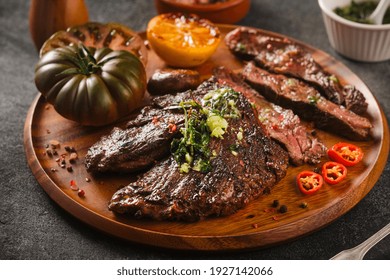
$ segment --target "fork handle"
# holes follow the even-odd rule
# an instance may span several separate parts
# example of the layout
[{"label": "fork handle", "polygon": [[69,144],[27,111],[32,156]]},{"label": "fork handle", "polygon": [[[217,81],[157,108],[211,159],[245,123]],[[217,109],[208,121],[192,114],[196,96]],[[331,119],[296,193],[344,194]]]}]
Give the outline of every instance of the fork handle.
[{"label": "fork handle", "polygon": [[365,241],[355,247],[356,250],[360,250],[363,256],[367,253],[370,248],[371,248],[384,238],[390,233],[390,223],[388,224],[380,230]]}]

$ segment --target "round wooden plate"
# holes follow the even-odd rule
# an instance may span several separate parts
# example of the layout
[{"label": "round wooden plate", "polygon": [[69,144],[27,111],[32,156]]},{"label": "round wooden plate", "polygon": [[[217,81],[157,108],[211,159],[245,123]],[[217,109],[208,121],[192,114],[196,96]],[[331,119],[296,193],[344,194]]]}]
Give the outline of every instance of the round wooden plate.
[{"label": "round wooden plate", "polygon": [[[69,213],[84,222],[110,235],[136,242],[175,249],[214,250],[229,250],[264,247],[287,241],[307,234],[327,225],[345,213],[358,203],[372,188],[378,179],[385,165],[389,151],[389,132],[385,116],[373,95],[364,83],[345,66],[325,53],[302,43],[297,42],[312,53],[314,57],[325,69],[341,78],[341,82],[352,84],[363,92],[369,104],[368,115],[374,126],[371,141],[357,143],[363,150],[365,154],[363,161],[356,166],[348,168],[348,178],[343,182],[335,186],[325,185],[317,194],[310,196],[303,196],[295,185],[295,175],[305,169],[313,169],[313,166],[289,167],[286,177],[272,189],[270,193],[251,203],[247,207],[228,217],[212,218],[193,223],[171,222],[164,222],[148,220],[139,220],[123,216],[117,216],[108,210],[107,205],[113,193],[121,186],[125,185],[136,178],[136,174],[128,175],[107,174],[98,176],[87,173],[84,167],[83,160],[88,148],[103,135],[109,133],[113,126],[100,128],[84,127],[63,118],[38,94],[27,115],[24,131],[24,142],[27,159],[33,173],[42,187],[53,200]],[[222,42],[220,47],[210,60],[197,69],[206,79],[211,73],[215,66],[223,65],[235,70],[239,69],[244,65],[228,51]],[[73,165],[72,173],[60,167],[56,160],[62,153],[67,154],[64,149],[66,145],[75,147],[79,157]],[[149,49],[149,62],[147,68],[148,75],[165,64]],[[334,135],[318,130],[318,137],[329,147],[337,142],[346,140]],[[45,146],[52,140],[58,140],[61,145],[58,155],[50,156],[45,153]],[[276,200],[288,207],[287,213],[282,214],[275,211],[270,205]],[[79,188],[85,191],[85,197],[79,197],[77,191],[71,190],[71,179],[75,182]],[[232,30],[236,26],[220,25],[223,35]],[[264,34],[276,36],[280,35],[262,30]],[[299,207],[302,202],[307,202],[308,208]]]}]

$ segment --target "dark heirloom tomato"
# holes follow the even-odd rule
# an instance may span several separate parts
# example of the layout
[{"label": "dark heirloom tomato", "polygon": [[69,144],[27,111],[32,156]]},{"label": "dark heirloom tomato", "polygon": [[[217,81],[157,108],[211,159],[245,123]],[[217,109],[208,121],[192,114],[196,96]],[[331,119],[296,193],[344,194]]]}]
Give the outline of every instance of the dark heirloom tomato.
[{"label": "dark heirloom tomato", "polygon": [[125,51],[114,51],[108,48],[95,49],[87,48],[82,45],[61,47],[48,52],[38,61],[35,71],[35,83],[37,88],[46,98],[49,103],[53,104],[56,111],[64,117],[84,125],[96,126],[109,124],[127,115],[140,105],[146,89],[146,74],[144,66],[140,59],[132,53]]}]

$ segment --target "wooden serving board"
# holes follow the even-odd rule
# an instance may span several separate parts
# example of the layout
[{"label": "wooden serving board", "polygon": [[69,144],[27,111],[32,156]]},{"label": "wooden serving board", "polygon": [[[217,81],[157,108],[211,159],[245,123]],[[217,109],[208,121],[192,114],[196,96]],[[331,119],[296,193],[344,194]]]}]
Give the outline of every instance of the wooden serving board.
[{"label": "wooden serving board", "polygon": [[[55,202],[72,215],[84,222],[110,235],[136,242],[169,248],[203,250],[229,250],[264,247],[287,241],[313,232],[335,220],[356,205],[374,186],[384,168],[389,150],[389,132],[385,116],[373,95],[364,83],[345,66],[325,53],[297,41],[312,53],[317,62],[330,72],[336,74],[342,82],[352,84],[362,91],[369,103],[368,116],[374,125],[371,141],[354,143],[361,147],[365,154],[363,161],[356,166],[348,168],[348,178],[341,183],[333,186],[326,185],[312,196],[306,196],[300,193],[295,184],[295,175],[305,169],[313,169],[313,166],[289,167],[286,177],[272,189],[270,194],[263,196],[235,214],[227,217],[208,219],[194,223],[172,222],[164,222],[148,220],[139,220],[123,216],[117,216],[108,210],[107,205],[113,193],[120,187],[135,179],[136,175],[118,175],[110,174],[97,176],[87,173],[84,167],[83,159],[89,147],[103,135],[109,133],[113,126],[100,128],[84,127],[63,118],[38,94],[27,115],[24,131],[24,142],[27,159],[33,173],[42,187]],[[209,77],[213,67],[223,65],[235,70],[242,68],[243,64],[228,51],[222,42],[220,47],[210,60],[197,69],[205,79]],[[74,146],[80,158],[73,165],[73,173],[61,168],[55,160],[58,156],[51,157],[45,154],[45,147],[52,140],[57,140],[62,144],[58,154],[65,153],[64,146]],[[150,49],[147,70],[149,76],[157,69],[166,66]],[[347,140],[319,130],[318,136],[329,148],[336,142]],[[288,212],[283,214],[275,212],[271,205],[275,199],[288,207]],[[77,192],[69,188],[73,179],[79,188],[85,190],[85,197],[79,197]],[[220,29],[224,35],[236,26],[221,25]],[[282,36],[266,31],[262,31],[265,35]],[[301,202],[306,202],[308,207],[304,209],[300,207]],[[53,173],[52,168],[58,170]]]}]

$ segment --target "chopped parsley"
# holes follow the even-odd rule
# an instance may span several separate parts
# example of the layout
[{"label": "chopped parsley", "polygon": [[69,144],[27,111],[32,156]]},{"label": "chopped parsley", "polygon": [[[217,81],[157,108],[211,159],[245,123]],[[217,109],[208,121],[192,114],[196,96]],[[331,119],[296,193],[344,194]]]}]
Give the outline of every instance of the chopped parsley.
[{"label": "chopped parsley", "polygon": [[185,122],[183,127],[180,131],[182,135],[181,137],[172,141],[171,146],[171,152],[175,160],[178,164],[181,173],[187,173],[191,170],[206,173],[212,169],[210,159],[216,155],[215,151],[211,152],[209,146],[211,137],[222,139],[228,127],[228,123],[226,119],[240,117],[241,113],[236,106],[239,94],[230,88],[222,88],[208,92],[202,99],[200,104],[193,100],[183,101],[178,106],[183,110]]},{"label": "chopped parsley", "polygon": [[[351,4],[341,7],[334,8],[334,12],[338,15],[348,20],[360,23],[367,24],[372,24],[374,23],[367,19],[373,12],[378,4],[379,1],[351,1]],[[387,9],[383,19],[382,24],[386,24],[390,23],[390,9]]]},{"label": "chopped parsley", "polygon": [[235,51],[244,53],[244,51],[245,53],[247,48],[246,45],[240,42],[238,42],[235,48]]},{"label": "chopped parsley", "polygon": [[288,79],[287,81],[287,85],[290,86],[295,86],[296,84],[296,80],[292,79]]},{"label": "chopped parsley", "polygon": [[334,75],[330,75],[332,76],[329,76],[329,80],[334,82],[337,83],[339,82],[338,78]]},{"label": "chopped parsley", "polygon": [[211,91],[204,96],[202,102],[203,106],[210,109],[214,114],[219,115],[224,118],[238,118],[242,115],[236,106],[236,102],[238,99],[239,93],[230,88],[221,88]]},{"label": "chopped parsley", "polygon": [[313,105],[316,105],[317,103],[320,99],[320,98],[317,94],[316,96],[310,95],[312,96],[308,96],[309,103]]}]

